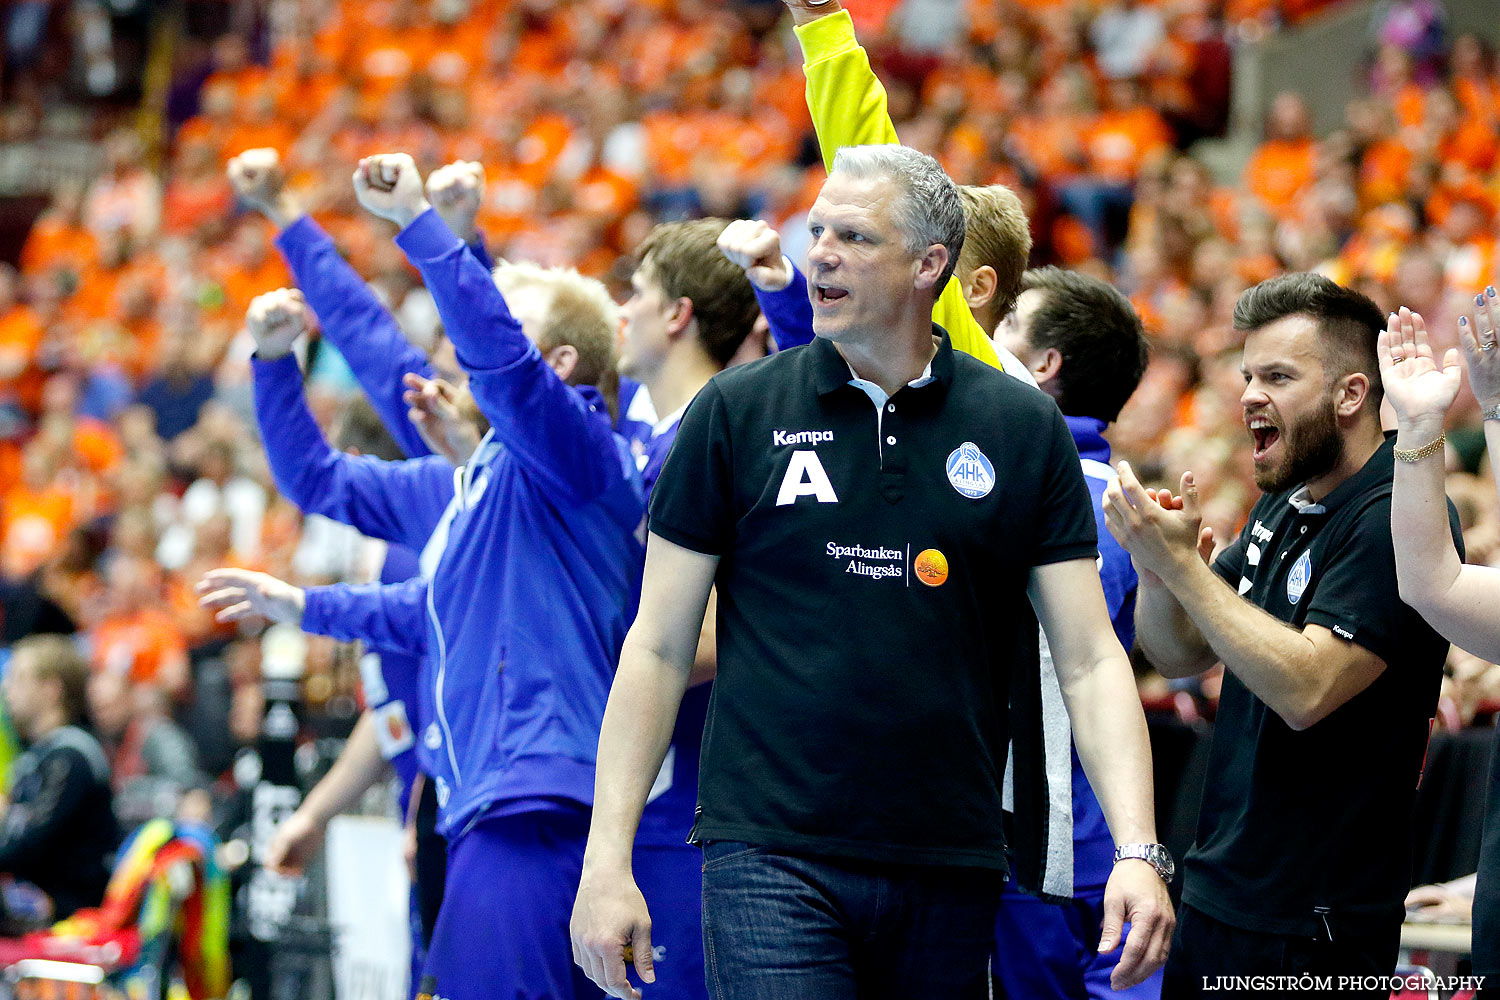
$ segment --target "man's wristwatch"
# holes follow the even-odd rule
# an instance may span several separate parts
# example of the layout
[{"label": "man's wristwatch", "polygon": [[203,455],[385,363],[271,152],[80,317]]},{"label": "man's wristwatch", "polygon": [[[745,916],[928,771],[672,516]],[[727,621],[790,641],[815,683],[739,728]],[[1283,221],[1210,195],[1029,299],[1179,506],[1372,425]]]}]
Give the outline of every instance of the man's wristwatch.
[{"label": "man's wristwatch", "polygon": [[1125,844],[1117,846],[1114,857],[1115,864],[1126,859],[1144,860],[1152,866],[1165,883],[1170,884],[1175,874],[1175,864],[1170,854],[1163,844],[1156,843],[1150,844]]}]

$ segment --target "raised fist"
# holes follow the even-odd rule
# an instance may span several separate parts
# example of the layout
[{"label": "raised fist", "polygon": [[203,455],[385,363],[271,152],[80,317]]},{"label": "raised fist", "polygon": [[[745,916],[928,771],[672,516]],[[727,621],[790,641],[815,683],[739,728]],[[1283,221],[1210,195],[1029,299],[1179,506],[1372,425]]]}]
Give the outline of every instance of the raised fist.
[{"label": "raised fist", "polygon": [[260,210],[274,203],[280,194],[285,180],[285,174],[278,152],[271,148],[258,148],[245,151],[230,160],[227,169],[228,177],[236,196]]},{"label": "raised fist", "polygon": [[455,161],[432,172],[426,181],[426,196],[439,215],[453,232],[467,243],[475,236],[475,219],[481,205],[485,182],[482,164],[471,161]]},{"label": "raised fist", "polygon": [[357,198],[361,205],[373,214],[393,222],[403,229],[430,207],[423,193],[422,180],[414,161],[408,153],[376,155],[362,159],[353,175],[353,183]]},{"label": "raised fist", "polygon": [[308,326],[308,312],[302,292],[295,289],[277,289],[254,298],[246,314],[246,324],[255,342],[257,356],[262,360],[275,360],[288,355],[296,339],[306,331]]},{"label": "raised fist", "polygon": [[263,214],[279,228],[285,228],[302,214],[298,205],[285,188],[285,172],[277,150],[269,148],[258,148],[245,151],[230,160],[227,169],[228,178],[237,197]]},{"label": "raised fist", "polygon": [[792,281],[792,269],[782,252],[778,233],[761,220],[735,220],[728,225],[718,239],[717,246],[727,259],[745,270],[746,276],[756,288],[769,292],[781,291]]}]

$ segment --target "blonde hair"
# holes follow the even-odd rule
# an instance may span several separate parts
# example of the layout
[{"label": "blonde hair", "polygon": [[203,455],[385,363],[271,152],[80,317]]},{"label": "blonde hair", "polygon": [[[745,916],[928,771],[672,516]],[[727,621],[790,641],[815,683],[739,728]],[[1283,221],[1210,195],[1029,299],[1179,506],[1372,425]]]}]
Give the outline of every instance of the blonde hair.
[{"label": "blonde hair", "polygon": [[69,723],[78,723],[87,717],[87,686],[90,670],[75,642],[61,635],[39,634],[20,639],[12,648],[12,658],[30,656],[38,681],[57,680],[60,692],[59,707],[65,714]]},{"label": "blonde hair", "polygon": [[578,360],[570,381],[575,384],[598,385],[614,368],[615,339],[619,325],[619,309],[602,283],[579,273],[575,268],[545,267],[529,262],[502,262],[494,269],[493,278],[497,287],[508,297],[526,290],[536,290],[548,296],[542,329],[534,331],[539,349],[545,354],[558,346],[569,345],[578,351]]},{"label": "blonde hair", "polygon": [[962,279],[968,276],[981,266],[988,265],[996,271],[996,289],[991,304],[992,316],[1003,317],[1012,310],[1021,291],[1022,277],[1027,268],[1032,242],[1027,216],[1020,200],[1007,186],[997,184],[985,186],[962,185],[958,188],[964,207],[966,222],[966,235],[956,270]]}]

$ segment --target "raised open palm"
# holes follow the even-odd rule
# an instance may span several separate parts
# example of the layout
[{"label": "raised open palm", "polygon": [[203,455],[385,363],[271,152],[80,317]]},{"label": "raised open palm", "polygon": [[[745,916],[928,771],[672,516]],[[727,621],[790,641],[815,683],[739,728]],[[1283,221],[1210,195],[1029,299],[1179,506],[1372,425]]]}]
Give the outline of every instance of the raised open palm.
[{"label": "raised open palm", "polygon": [[1462,372],[1457,349],[1448,349],[1440,366],[1434,357],[1423,318],[1403,306],[1399,312],[1390,315],[1387,328],[1378,336],[1377,351],[1384,390],[1402,427],[1430,425],[1440,430],[1444,416],[1456,397],[1462,381]]}]

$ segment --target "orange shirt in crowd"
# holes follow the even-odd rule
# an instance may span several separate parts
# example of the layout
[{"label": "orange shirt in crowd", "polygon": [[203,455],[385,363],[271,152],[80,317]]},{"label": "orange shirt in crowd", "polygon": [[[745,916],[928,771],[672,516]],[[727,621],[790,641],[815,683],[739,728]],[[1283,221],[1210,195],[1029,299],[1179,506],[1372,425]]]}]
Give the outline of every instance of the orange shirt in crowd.
[{"label": "orange shirt in crowd", "polygon": [[1137,107],[1126,110],[1101,112],[1087,128],[1084,140],[1089,159],[1090,172],[1097,177],[1118,183],[1128,183],[1134,180],[1142,164],[1149,155],[1170,145],[1171,132],[1159,114],[1153,108]]},{"label": "orange shirt in crowd", "polygon": [[1245,186],[1278,217],[1286,217],[1292,213],[1296,196],[1314,180],[1315,144],[1310,138],[1295,140],[1269,140],[1259,147],[1246,166],[1243,177]]},{"label": "orange shirt in crowd", "polygon": [[1470,294],[1486,285],[1494,282],[1500,273],[1500,244],[1492,234],[1482,234],[1477,238],[1450,251],[1444,263],[1444,278],[1449,289],[1458,293]]},{"label": "orange shirt in crowd", "polygon": [[1382,204],[1399,199],[1404,191],[1408,173],[1413,160],[1413,154],[1405,145],[1393,139],[1382,139],[1372,144],[1366,151],[1360,167],[1359,181],[1361,200],[1364,205],[1370,206]]},{"label": "orange shirt in crowd", "polygon": [[28,306],[17,306],[0,316],[0,371],[22,371],[35,355],[45,336],[45,329],[36,312]]},{"label": "orange shirt in crowd", "polygon": [[1082,118],[1050,115],[1025,115],[1016,120],[1011,136],[1028,161],[1043,175],[1053,179],[1066,179],[1077,174],[1086,160],[1086,153],[1082,140],[1087,124]]},{"label": "orange shirt in crowd", "polygon": [[5,494],[0,511],[0,565],[8,577],[15,578],[27,576],[43,565],[58,549],[66,532],[73,526],[75,513],[73,495],[58,483],[52,483],[38,491],[18,482]]},{"label": "orange shirt in crowd", "polygon": [[1495,164],[1500,153],[1500,138],[1497,134],[1495,124],[1475,117],[1468,117],[1462,121],[1456,130],[1439,141],[1437,152],[1438,158],[1445,164],[1458,164],[1476,173],[1482,173],[1491,169]]},{"label": "orange shirt in crowd", "polygon": [[177,178],[168,182],[163,204],[163,228],[165,232],[177,234],[193,232],[203,226],[221,221],[228,216],[233,200],[231,189],[222,175],[199,180]]},{"label": "orange shirt in crowd", "polygon": [[1462,78],[1454,81],[1452,86],[1453,92],[1465,114],[1482,122],[1489,123],[1492,128],[1500,120],[1500,79],[1493,78],[1482,80],[1476,80],[1469,78]]},{"label": "orange shirt in crowd", "polygon": [[39,273],[61,266],[77,274],[92,266],[98,255],[98,242],[96,237],[82,225],[73,226],[47,214],[36,221],[26,239],[20,259],[22,270],[28,273]]},{"label": "orange shirt in crowd", "polygon": [[1403,85],[1391,98],[1391,103],[1398,126],[1404,129],[1414,129],[1420,127],[1424,119],[1426,107],[1426,92],[1422,87],[1412,81]]},{"label": "orange shirt in crowd", "polygon": [[133,682],[163,684],[174,693],[186,681],[187,651],[184,636],[169,613],[154,607],[148,607],[129,615],[110,614],[105,616],[91,632],[94,671],[128,675]]},{"label": "orange shirt in crowd", "polygon": [[111,426],[103,421],[91,417],[81,416],[75,418],[72,441],[74,454],[82,460],[82,465],[95,475],[103,475],[114,470],[124,456],[123,445]]}]

